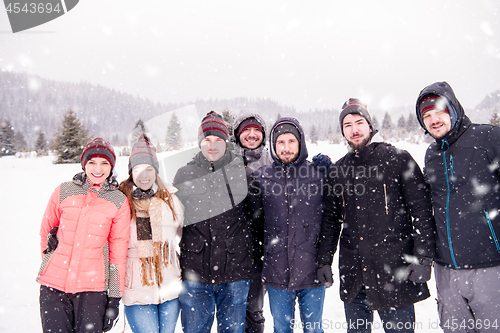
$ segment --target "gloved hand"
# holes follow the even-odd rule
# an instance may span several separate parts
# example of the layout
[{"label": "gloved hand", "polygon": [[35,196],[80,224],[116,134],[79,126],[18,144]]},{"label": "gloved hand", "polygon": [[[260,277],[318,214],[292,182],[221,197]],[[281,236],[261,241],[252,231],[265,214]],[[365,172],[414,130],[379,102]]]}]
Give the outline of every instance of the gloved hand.
[{"label": "gloved hand", "polygon": [[57,248],[58,244],[58,240],[57,236],[58,226],[54,226],[50,231],[48,236],[47,237],[47,248],[42,252],[45,254],[46,254],[53,251]]},{"label": "gloved hand", "polygon": [[419,258],[418,263],[414,263],[410,264],[407,268],[408,280],[417,283],[424,283],[429,280],[430,280],[431,276],[432,258],[422,257],[424,258]]},{"label": "gloved hand", "polygon": [[106,332],[110,330],[115,326],[118,321],[119,317],[119,306],[121,298],[109,297],[108,298],[104,319],[103,332]]},{"label": "gloved hand", "polygon": [[329,287],[334,284],[333,283],[333,277],[332,270],[330,265],[321,265],[318,267],[317,274],[317,280],[321,283],[326,283],[326,286]]},{"label": "gloved hand", "polygon": [[332,163],[331,159],[326,155],[321,155],[323,154],[319,153],[312,158],[312,166],[315,167],[321,167],[328,168]]}]

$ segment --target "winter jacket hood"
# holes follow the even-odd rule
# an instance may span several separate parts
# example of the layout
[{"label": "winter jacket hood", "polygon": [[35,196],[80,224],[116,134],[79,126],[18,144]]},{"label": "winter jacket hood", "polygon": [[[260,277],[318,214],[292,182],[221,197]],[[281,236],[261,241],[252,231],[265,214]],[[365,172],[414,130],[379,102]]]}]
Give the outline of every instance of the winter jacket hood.
[{"label": "winter jacket hood", "polygon": [[443,97],[448,101],[451,108],[454,109],[450,112],[455,112],[457,118],[450,131],[441,139],[435,139],[440,149],[446,149],[456,141],[465,131],[471,124],[470,119],[466,116],[463,108],[454,93],[450,85],[446,82],[436,82],[424,88],[420,93],[416,103],[416,116],[422,128],[428,133],[421,116],[419,106],[421,101],[426,97],[430,95],[437,95]]},{"label": "winter jacket hood", "polygon": [[269,143],[272,158],[275,164],[282,165],[283,163],[279,158],[276,153],[276,147],[275,143],[277,138],[275,132],[276,128],[283,124],[290,124],[296,127],[300,134],[299,143],[299,155],[295,161],[290,165],[299,165],[303,163],[307,159],[308,155],[305,139],[305,135],[301,125],[297,119],[290,117],[283,117],[278,120],[273,126],[270,132],[269,139]]},{"label": "winter jacket hood", "polygon": [[[296,118],[281,118],[273,127],[270,137],[274,162],[258,169],[255,173],[254,187],[258,189],[261,196],[264,214],[264,259],[262,279],[264,285],[291,291],[324,286],[317,279],[317,247],[321,223],[324,192],[324,172],[307,161],[307,150],[304,138],[304,133]],[[296,127],[300,134],[300,150],[298,158],[292,164],[284,165],[275,153],[274,146],[275,137],[274,129],[284,123],[288,123]]]},{"label": "winter jacket hood", "polygon": [[[238,115],[235,119],[233,123],[233,133],[235,140],[236,144],[234,150],[236,154],[243,156],[246,160],[248,166],[254,171],[260,167],[272,163],[272,162],[268,148],[266,145],[267,133],[267,126],[265,121],[258,113],[242,111]],[[237,133],[238,128],[243,121],[247,119],[252,117],[258,120],[262,127],[264,131],[263,136],[263,140],[260,146],[254,149],[249,149],[242,146],[238,138]]]},{"label": "winter jacket hood", "polygon": [[472,124],[465,114],[462,107],[456,98],[450,86],[445,82],[437,82],[423,89],[417,101],[417,116],[423,128],[424,126],[419,116],[418,105],[422,99],[431,94],[445,97],[457,113],[455,125],[444,137],[431,144],[425,154],[425,172],[426,180],[430,184],[433,207],[436,223],[436,262],[455,269],[473,269],[500,265],[500,244],[498,238],[500,234],[500,198],[496,189],[500,188],[500,174],[498,163],[500,156],[500,128],[490,125]]}]

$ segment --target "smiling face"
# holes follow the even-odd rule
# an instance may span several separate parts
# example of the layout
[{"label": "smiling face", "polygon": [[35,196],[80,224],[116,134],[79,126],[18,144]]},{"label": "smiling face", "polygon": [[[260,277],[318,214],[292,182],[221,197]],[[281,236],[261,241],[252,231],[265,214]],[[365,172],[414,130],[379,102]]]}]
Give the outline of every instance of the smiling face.
[{"label": "smiling face", "polygon": [[358,114],[347,114],[343,120],[343,130],[344,136],[349,144],[353,150],[357,150],[365,146],[369,143],[372,130],[364,117]]},{"label": "smiling face", "polygon": [[442,110],[434,109],[425,112],[422,116],[422,120],[424,124],[426,129],[429,133],[432,136],[436,139],[440,139],[444,137],[451,129],[451,118],[448,112]]},{"label": "smiling face", "polygon": [[200,145],[202,153],[207,160],[214,162],[220,159],[225,154],[226,148],[226,142],[222,138],[213,135],[209,135],[202,140]]},{"label": "smiling face", "polygon": [[148,164],[140,164],[135,166],[132,170],[132,177],[135,184],[138,187],[142,190],[145,191],[149,190],[155,182],[156,178],[156,171],[154,167]]},{"label": "smiling face", "polygon": [[276,154],[281,161],[286,164],[292,163],[297,159],[299,152],[299,142],[293,133],[284,133],[279,135],[276,141]]},{"label": "smiling face", "polygon": [[255,149],[259,147],[263,140],[263,133],[256,127],[249,127],[247,128],[241,132],[239,139],[243,147],[250,149]]},{"label": "smiling face", "polygon": [[100,184],[104,182],[108,178],[111,173],[112,168],[110,163],[107,159],[99,157],[94,157],[89,160],[85,165],[85,174],[93,184]]}]

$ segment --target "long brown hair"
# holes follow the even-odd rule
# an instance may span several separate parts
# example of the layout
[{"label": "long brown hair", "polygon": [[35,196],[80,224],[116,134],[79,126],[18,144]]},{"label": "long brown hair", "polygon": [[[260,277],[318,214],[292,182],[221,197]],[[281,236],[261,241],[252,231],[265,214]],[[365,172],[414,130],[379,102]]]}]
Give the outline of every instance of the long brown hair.
[{"label": "long brown hair", "polygon": [[[161,179],[155,170],[156,178],[156,182],[158,189],[154,196],[159,199],[164,200],[170,208],[174,221],[177,218],[175,213],[174,208],[172,196],[168,190],[165,184]],[[127,197],[129,199],[132,217],[135,218],[135,212],[138,199],[132,197],[133,188],[135,184],[131,173],[128,178],[120,183],[119,188]]]}]

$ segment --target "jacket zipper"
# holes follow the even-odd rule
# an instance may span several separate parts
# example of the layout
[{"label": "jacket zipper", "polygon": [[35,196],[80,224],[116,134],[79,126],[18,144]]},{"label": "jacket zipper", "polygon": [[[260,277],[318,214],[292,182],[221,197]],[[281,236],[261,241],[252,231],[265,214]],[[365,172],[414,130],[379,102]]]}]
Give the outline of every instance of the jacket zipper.
[{"label": "jacket zipper", "polygon": [[385,206],[385,210],[387,216],[388,214],[388,203],[386,191],[386,185],[385,183],[383,184],[384,190]]},{"label": "jacket zipper", "polygon": [[500,245],[497,237],[492,224],[489,214],[487,209],[485,208],[483,211],[487,220],[490,230],[496,246],[498,252],[500,253]]},{"label": "jacket zipper", "polygon": [[458,265],[457,265],[454,253],[453,248],[451,237],[451,230],[449,217],[450,201],[450,182],[448,173],[448,169],[446,157],[446,151],[444,151],[443,154],[444,167],[446,182],[447,189],[446,210],[446,218],[447,234],[449,247],[451,258],[456,269],[459,269]]},{"label": "jacket zipper", "polygon": [[451,180],[452,188],[454,188],[454,176],[453,161],[453,157],[454,156],[450,155],[450,166]]}]

